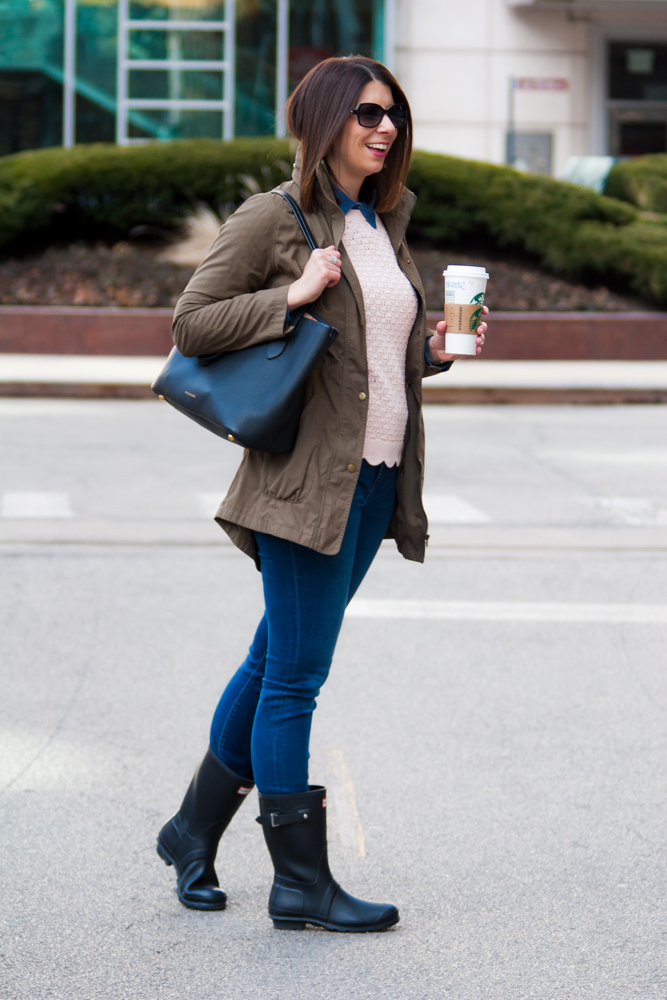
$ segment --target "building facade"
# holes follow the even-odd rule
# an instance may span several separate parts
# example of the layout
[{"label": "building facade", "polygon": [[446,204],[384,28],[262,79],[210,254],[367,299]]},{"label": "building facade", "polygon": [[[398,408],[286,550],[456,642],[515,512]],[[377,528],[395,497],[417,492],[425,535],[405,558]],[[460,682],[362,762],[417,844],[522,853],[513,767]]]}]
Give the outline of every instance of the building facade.
[{"label": "building facade", "polygon": [[282,108],[291,89],[312,65],[332,54],[359,52],[383,60],[396,72],[412,102],[417,148],[500,163],[517,162],[535,171],[559,174],[570,155],[601,154],[620,156],[667,151],[667,0],[467,0],[464,4],[451,0],[0,0],[0,155],[27,149],[99,141],[132,142],[194,136],[264,136],[285,134]]},{"label": "building facade", "polygon": [[531,169],[559,175],[570,156],[597,155],[630,156],[667,151],[667,3],[662,0],[471,0],[461,3],[432,0],[399,0],[396,27],[396,68],[412,102],[416,120],[416,145],[420,148],[499,163],[520,159]]}]

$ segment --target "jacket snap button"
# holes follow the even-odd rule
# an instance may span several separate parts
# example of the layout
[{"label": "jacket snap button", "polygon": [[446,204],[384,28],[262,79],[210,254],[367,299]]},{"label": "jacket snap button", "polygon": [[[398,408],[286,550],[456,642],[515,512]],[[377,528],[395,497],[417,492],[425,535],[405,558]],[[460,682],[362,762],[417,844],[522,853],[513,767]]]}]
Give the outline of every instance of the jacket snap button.
[{"label": "jacket snap button", "polygon": [[359,393],[358,398],[362,401],[366,399],[366,393],[362,391],[362,392]]},{"label": "jacket snap button", "polygon": [[411,262],[411,260],[408,256],[406,259],[406,263],[410,264]]},{"label": "jacket snap button", "polygon": [[352,473],[355,471],[356,471],[356,466],[353,464],[349,464],[348,466],[348,470],[351,474]]},{"label": "jacket snap button", "polygon": [[235,439],[233,435],[232,434],[228,434],[227,436],[230,441],[234,441]]}]

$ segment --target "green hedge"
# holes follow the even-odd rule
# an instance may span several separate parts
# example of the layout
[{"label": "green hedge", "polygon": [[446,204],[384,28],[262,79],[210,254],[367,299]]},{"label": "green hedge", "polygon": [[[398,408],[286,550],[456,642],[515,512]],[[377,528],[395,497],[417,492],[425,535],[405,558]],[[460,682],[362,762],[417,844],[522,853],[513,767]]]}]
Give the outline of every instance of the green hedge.
[{"label": "green hedge", "polygon": [[615,164],[608,175],[605,187],[605,194],[631,203],[643,211],[667,214],[667,154],[651,154]]},{"label": "green hedge", "polygon": [[[418,197],[409,237],[437,245],[476,245],[482,254],[487,247],[504,248],[528,255],[553,272],[581,280],[597,280],[667,303],[667,220],[642,218],[635,207],[581,187],[480,162],[416,152],[408,182]],[[210,140],[190,140],[125,148],[105,144],[28,152],[0,159],[0,245],[67,239],[124,237],[137,225],[171,228],[196,198],[216,206],[241,201],[239,173],[259,175],[278,159],[291,162],[292,154],[288,141],[238,140],[227,143]],[[277,184],[284,175],[273,165],[271,178]]]},{"label": "green hedge", "polygon": [[667,303],[667,220],[644,220],[634,207],[579,186],[484,163],[419,152],[414,155],[409,184],[418,196],[412,223],[412,235],[437,244],[477,243],[481,250],[485,244],[529,254],[548,270],[580,280],[604,282]]},{"label": "green hedge", "polygon": [[[238,140],[230,143],[202,139],[128,147],[98,144],[24,152],[0,159],[0,246],[36,235],[47,240],[123,237],[137,224],[173,229],[175,221],[192,207],[193,200],[236,205],[241,202],[239,172],[261,176],[262,169],[280,159],[291,163],[292,155],[288,141]],[[278,183],[285,178],[281,170],[273,168],[273,182]]]}]

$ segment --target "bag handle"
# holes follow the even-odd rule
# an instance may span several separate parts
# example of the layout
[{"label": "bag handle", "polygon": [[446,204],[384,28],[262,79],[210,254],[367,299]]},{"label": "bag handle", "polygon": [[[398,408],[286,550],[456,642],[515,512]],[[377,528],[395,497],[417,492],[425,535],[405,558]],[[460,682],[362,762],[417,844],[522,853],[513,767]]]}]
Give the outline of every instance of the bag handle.
[{"label": "bag handle", "polygon": [[[315,240],[299,205],[291,195],[281,190],[273,191],[282,197],[289,205],[311,250],[319,249]],[[285,348],[288,337],[275,342],[270,342],[267,357],[279,356]],[[201,366],[208,366],[218,359],[224,352],[214,354],[199,356],[198,360]],[[295,325],[308,310],[309,305],[305,305],[295,310],[291,315],[291,322]]]},{"label": "bag handle", "polygon": [[285,191],[279,190],[273,191],[282,197],[289,205],[297,221],[306,240],[310,247],[311,251],[318,249],[318,245],[315,241],[311,231],[307,223],[300,207],[293,197]]},{"label": "bag handle", "polygon": [[[287,203],[292,210],[307,243],[311,250],[317,250],[318,246],[308,224],[305,219],[300,205],[296,202],[292,196],[285,191],[274,190],[273,194],[279,194]],[[203,354],[198,357],[199,364],[205,367],[214,363],[225,352],[220,352],[216,354]],[[295,309],[292,315],[292,321],[295,326],[309,307],[305,305]],[[275,341],[276,346],[269,358],[283,353],[287,340]],[[274,342],[269,345],[269,351]]]}]

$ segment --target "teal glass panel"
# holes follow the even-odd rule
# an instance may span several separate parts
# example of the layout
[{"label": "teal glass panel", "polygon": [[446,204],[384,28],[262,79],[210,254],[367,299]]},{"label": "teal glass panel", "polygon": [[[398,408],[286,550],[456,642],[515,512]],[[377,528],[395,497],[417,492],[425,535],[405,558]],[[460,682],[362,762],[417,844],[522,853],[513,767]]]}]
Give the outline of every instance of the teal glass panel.
[{"label": "teal glass panel", "polygon": [[184,30],[162,30],[139,29],[130,31],[129,40],[129,59],[212,60],[224,60],[224,33],[215,31],[211,32]]},{"label": "teal glass panel", "polygon": [[3,0],[0,4],[0,156],[28,149],[59,145],[62,141],[63,22],[63,0]]},{"label": "teal glass panel", "polygon": [[380,62],[384,62],[384,47],[385,19],[384,0],[373,0],[372,21],[372,57]]},{"label": "teal glass panel", "polygon": [[226,3],[222,0],[133,0],[129,5],[129,15],[131,19],[170,20],[200,20],[219,21],[224,20]]},{"label": "teal glass panel", "polygon": [[276,0],[236,0],[236,79],[235,102],[235,133],[239,136],[266,136],[275,134],[276,72],[276,33],[277,19]]},{"label": "teal glass panel", "polygon": [[182,71],[175,69],[167,70],[132,70],[129,75],[129,98],[137,99],[206,100],[224,100],[224,73],[214,71]]},{"label": "teal glass panel", "polygon": [[117,34],[118,6],[116,0],[77,0],[77,19],[75,119],[75,141],[79,143],[100,142],[113,142],[115,138]]},{"label": "teal glass panel", "polygon": [[129,134],[131,138],[162,138],[167,139],[190,138],[220,138],[223,134],[223,113],[219,111],[198,111],[175,109],[164,110],[145,110],[134,112],[130,119]]},{"label": "teal glass panel", "polygon": [[333,56],[359,54],[377,58],[381,25],[382,5],[376,0],[320,0],[316,4],[310,0],[291,0],[289,30],[289,86],[290,92],[313,66],[324,59]]}]

